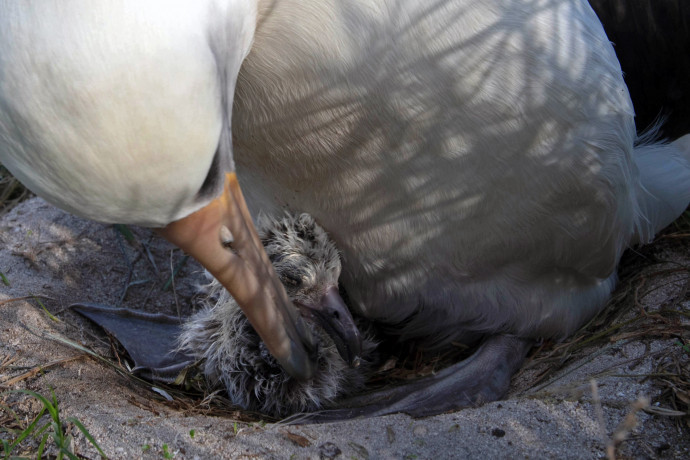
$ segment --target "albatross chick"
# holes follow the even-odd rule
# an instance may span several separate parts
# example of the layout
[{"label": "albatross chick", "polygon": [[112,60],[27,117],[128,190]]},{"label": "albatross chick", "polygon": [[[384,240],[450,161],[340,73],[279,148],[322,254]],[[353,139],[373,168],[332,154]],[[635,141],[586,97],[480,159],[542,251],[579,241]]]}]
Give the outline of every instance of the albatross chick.
[{"label": "albatross chick", "polygon": [[259,235],[270,259],[290,298],[310,325],[318,343],[316,374],[309,380],[297,380],[282,369],[253,328],[232,296],[215,280],[210,286],[210,300],[207,305],[184,323],[179,346],[185,354],[202,361],[200,367],[210,384],[224,386],[232,402],[246,409],[279,416],[315,410],[329,405],[337,399],[362,389],[372,367],[371,358],[376,345],[370,332],[362,335],[362,356],[347,359],[347,350],[339,349],[338,338],[329,336],[329,321],[346,320],[341,317],[350,315],[337,308],[322,307],[326,298],[332,304],[339,301],[337,282],[341,269],[341,263],[337,249],[324,230],[307,213],[297,216],[287,215],[281,219],[260,218],[258,226]]}]

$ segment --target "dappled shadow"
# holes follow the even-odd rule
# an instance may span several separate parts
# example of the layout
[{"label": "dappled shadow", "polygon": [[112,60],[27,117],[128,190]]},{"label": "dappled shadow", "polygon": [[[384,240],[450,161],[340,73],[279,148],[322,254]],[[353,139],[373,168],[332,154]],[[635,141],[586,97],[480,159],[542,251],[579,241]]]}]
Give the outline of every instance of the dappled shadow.
[{"label": "dappled shadow", "polygon": [[585,294],[587,305],[572,306],[583,287],[610,275],[632,226],[629,155],[634,133],[631,109],[615,56],[592,11],[584,4],[564,0],[425,2],[397,0],[374,5],[346,2],[299,7],[286,1],[263,10],[254,46],[240,73],[232,121],[238,172],[252,209],[274,211],[283,206],[310,213],[330,232],[343,254],[343,281],[357,310],[388,324],[406,323],[396,331],[411,338],[433,335],[432,343],[475,338],[469,331],[508,331],[549,335],[568,333],[600,306],[608,292],[606,287]]},{"label": "dappled shadow", "polygon": [[[45,305],[53,313],[64,312],[68,305],[78,302],[89,302],[171,314],[177,314],[179,309],[183,315],[189,314],[198,293],[198,286],[204,279],[200,266],[191,259],[183,263],[183,253],[159,237],[154,237],[150,230],[132,227],[126,237],[111,226],[97,223],[68,214],[39,199],[33,199],[18,206],[5,216],[0,226],[0,251],[7,259],[0,269],[7,279],[7,284],[0,285],[0,293],[12,298],[33,295],[46,296]],[[174,289],[169,280],[173,269],[177,274]]]}]

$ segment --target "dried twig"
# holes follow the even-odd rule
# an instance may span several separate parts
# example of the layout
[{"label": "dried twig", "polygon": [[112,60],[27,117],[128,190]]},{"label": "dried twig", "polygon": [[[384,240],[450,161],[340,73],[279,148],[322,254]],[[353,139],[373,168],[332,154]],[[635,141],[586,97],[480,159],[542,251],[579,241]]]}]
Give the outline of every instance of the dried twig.
[{"label": "dried twig", "polygon": [[86,354],[81,354],[58,360],[42,365],[36,366],[30,370],[16,377],[2,381],[0,381],[0,385],[8,387],[13,385],[21,381],[32,377],[36,375],[46,369],[51,367],[73,361],[82,358],[86,356]]},{"label": "dried twig", "polygon": [[637,424],[637,419],[636,415],[638,411],[643,410],[649,406],[649,400],[645,397],[639,397],[632,405],[631,410],[619,424],[611,437],[607,442],[606,449],[607,458],[610,460],[615,460],[617,447],[624,441],[625,441]]},{"label": "dried twig", "polygon": [[44,295],[28,295],[30,296],[25,296],[13,298],[8,299],[0,301],[0,306],[10,303],[19,301],[30,300],[37,298],[40,298],[50,300],[56,300],[52,298]]}]

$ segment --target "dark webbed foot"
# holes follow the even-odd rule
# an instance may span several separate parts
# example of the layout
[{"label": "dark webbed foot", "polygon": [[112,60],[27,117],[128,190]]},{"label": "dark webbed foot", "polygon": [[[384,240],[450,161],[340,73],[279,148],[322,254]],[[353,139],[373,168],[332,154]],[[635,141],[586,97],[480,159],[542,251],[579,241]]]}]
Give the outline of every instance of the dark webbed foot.
[{"label": "dark webbed foot", "polygon": [[70,308],[93,321],[114,336],[123,346],[127,350],[135,365],[133,372],[146,378],[170,383],[174,381],[182,370],[194,362],[193,358],[183,352],[177,350],[178,346],[177,341],[182,329],[180,320],[175,317],[158,313],[154,314],[122,308],[115,308],[94,304],[83,303],[71,305]]},{"label": "dark webbed foot", "polygon": [[338,404],[339,408],[297,416],[292,420],[299,423],[336,421],[358,417],[367,417],[384,415],[403,412],[415,417],[422,417],[473,406],[499,399],[504,396],[508,389],[512,375],[520,368],[533,341],[505,335],[495,335],[487,338],[470,357],[433,375],[403,385],[358,396],[342,401]]},{"label": "dark webbed foot", "polygon": [[[486,339],[470,357],[431,376],[402,385],[361,395],[340,401],[337,408],[294,416],[290,421],[302,423],[335,421],[359,417],[370,417],[403,412],[415,417],[421,417],[478,405],[503,397],[509,386],[512,375],[519,369],[533,341],[512,336],[494,335]],[[182,328],[177,318],[161,314],[150,314],[122,308],[113,308],[92,304],[76,304],[71,308],[92,320],[114,335],[126,349],[135,363],[134,371],[149,379],[170,382],[174,381],[181,371],[196,360],[178,350],[178,341]]]}]

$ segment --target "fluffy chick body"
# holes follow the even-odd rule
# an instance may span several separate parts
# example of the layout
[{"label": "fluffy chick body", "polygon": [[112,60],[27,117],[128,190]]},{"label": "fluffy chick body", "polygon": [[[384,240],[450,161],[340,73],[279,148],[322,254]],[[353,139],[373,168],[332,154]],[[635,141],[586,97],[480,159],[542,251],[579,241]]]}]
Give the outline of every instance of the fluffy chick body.
[{"label": "fluffy chick body", "polygon": [[[371,371],[374,352],[377,344],[369,326],[362,331],[362,358],[359,366],[351,367],[343,360],[330,336],[310,317],[306,316],[318,344],[317,371],[312,379],[302,381],[290,377],[272,356],[233,298],[217,281],[210,284],[208,304],[184,323],[179,348],[201,362],[201,369],[211,385],[224,386],[231,401],[242,408],[277,416],[285,416],[293,413],[314,411],[331,405],[337,399],[362,389]],[[268,255],[291,300],[296,303],[308,304],[316,302],[329,287],[336,286],[341,267],[338,251],[326,232],[307,213],[296,216],[287,214],[281,220],[262,216],[257,225],[259,233]]]}]

